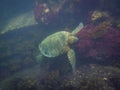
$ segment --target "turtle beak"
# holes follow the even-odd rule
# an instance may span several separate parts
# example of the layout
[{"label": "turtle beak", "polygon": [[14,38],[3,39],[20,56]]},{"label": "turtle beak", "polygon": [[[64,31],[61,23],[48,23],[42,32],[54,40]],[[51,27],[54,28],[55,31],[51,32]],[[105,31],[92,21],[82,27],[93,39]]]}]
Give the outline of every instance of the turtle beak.
[{"label": "turtle beak", "polygon": [[78,37],[74,37],[74,42],[77,42],[79,40]]},{"label": "turtle beak", "polygon": [[74,36],[72,36],[69,38],[69,42],[70,44],[74,43],[78,41],[78,38]]}]

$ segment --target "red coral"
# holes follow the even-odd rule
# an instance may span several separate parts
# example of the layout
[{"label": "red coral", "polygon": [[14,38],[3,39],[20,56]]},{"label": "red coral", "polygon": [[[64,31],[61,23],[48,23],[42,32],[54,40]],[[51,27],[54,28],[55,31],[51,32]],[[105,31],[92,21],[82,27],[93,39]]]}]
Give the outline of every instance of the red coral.
[{"label": "red coral", "polygon": [[38,3],[35,8],[34,12],[35,18],[38,23],[49,24],[49,23],[53,23],[56,18],[58,14],[58,12],[50,8],[52,7],[48,6],[48,4],[44,3]]},{"label": "red coral", "polygon": [[[120,31],[110,27],[105,29],[108,29],[107,32],[105,32],[102,34],[95,33],[95,32],[97,29],[99,33],[99,30],[102,30],[97,28],[99,27],[92,25],[90,26],[85,26],[80,32],[79,31],[77,35],[79,39],[79,40],[77,44],[77,48],[79,49],[79,53],[82,54],[84,54],[84,56],[91,57],[95,58],[99,56],[103,56],[108,58],[109,56],[109,58],[112,57],[116,57],[120,56]],[[96,36],[97,35],[98,35],[100,36],[95,38],[94,39],[93,34]]]},{"label": "red coral", "polygon": [[[51,24],[55,25],[53,24],[57,25],[55,24],[62,26],[60,25],[64,25],[67,26],[65,25],[66,23],[69,24],[67,23],[72,24],[70,23],[74,24],[79,22],[79,20],[83,19],[81,18],[84,18],[79,16],[83,15],[87,13],[87,11],[83,10],[85,8],[86,2],[81,2],[81,0],[49,0],[45,1],[47,0],[41,1],[42,0],[37,0],[37,3],[34,10],[35,19],[36,19],[38,23],[46,24],[49,25],[47,24],[51,25]],[[85,4],[84,6],[83,4],[84,4]]]}]

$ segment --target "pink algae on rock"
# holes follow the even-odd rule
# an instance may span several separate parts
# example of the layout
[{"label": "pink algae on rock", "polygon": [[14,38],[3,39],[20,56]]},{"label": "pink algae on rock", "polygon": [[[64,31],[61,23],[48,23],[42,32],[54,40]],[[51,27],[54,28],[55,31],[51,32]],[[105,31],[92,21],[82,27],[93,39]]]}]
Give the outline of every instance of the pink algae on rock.
[{"label": "pink algae on rock", "polygon": [[78,49],[80,55],[83,55],[87,57],[97,58],[98,57],[106,57],[104,58],[119,57],[120,55],[120,31],[118,29],[114,28],[109,25],[107,26],[108,25],[103,25],[103,22],[102,24],[96,25],[86,25],[81,31],[77,33],[77,37],[78,35],[79,40],[76,46]]}]

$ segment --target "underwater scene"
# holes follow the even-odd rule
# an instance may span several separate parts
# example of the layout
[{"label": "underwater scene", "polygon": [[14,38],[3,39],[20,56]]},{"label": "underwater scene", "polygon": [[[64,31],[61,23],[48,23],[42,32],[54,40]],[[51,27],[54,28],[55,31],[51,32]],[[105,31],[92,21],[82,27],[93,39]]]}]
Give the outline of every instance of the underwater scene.
[{"label": "underwater scene", "polygon": [[120,4],[120,0],[21,0],[1,0],[0,3],[0,90],[120,90]]}]

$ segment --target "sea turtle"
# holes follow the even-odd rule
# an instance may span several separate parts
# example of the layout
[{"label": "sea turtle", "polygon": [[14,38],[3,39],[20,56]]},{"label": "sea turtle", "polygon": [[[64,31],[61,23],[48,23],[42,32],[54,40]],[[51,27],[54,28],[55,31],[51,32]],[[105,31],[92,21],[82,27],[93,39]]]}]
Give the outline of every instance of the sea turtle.
[{"label": "sea turtle", "polygon": [[42,53],[37,56],[38,61],[39,60],[41,59],[41,54],[42,54],[43,55],[46,57],[56,57],[62,54],[67,53],[68,59],[72,67],[73,71],[74,74],[75,72],[75,68],[76,62],[75,53],[73,49],[71,49],[69,45],[77,41],[79,39],[74,35],[83,28],[83,24],[81,22],[73,31],[72,33],[65,31],[60,31],[48,36],[49,37],[47,37],[39,44],[39,48],[40,52]]}]

